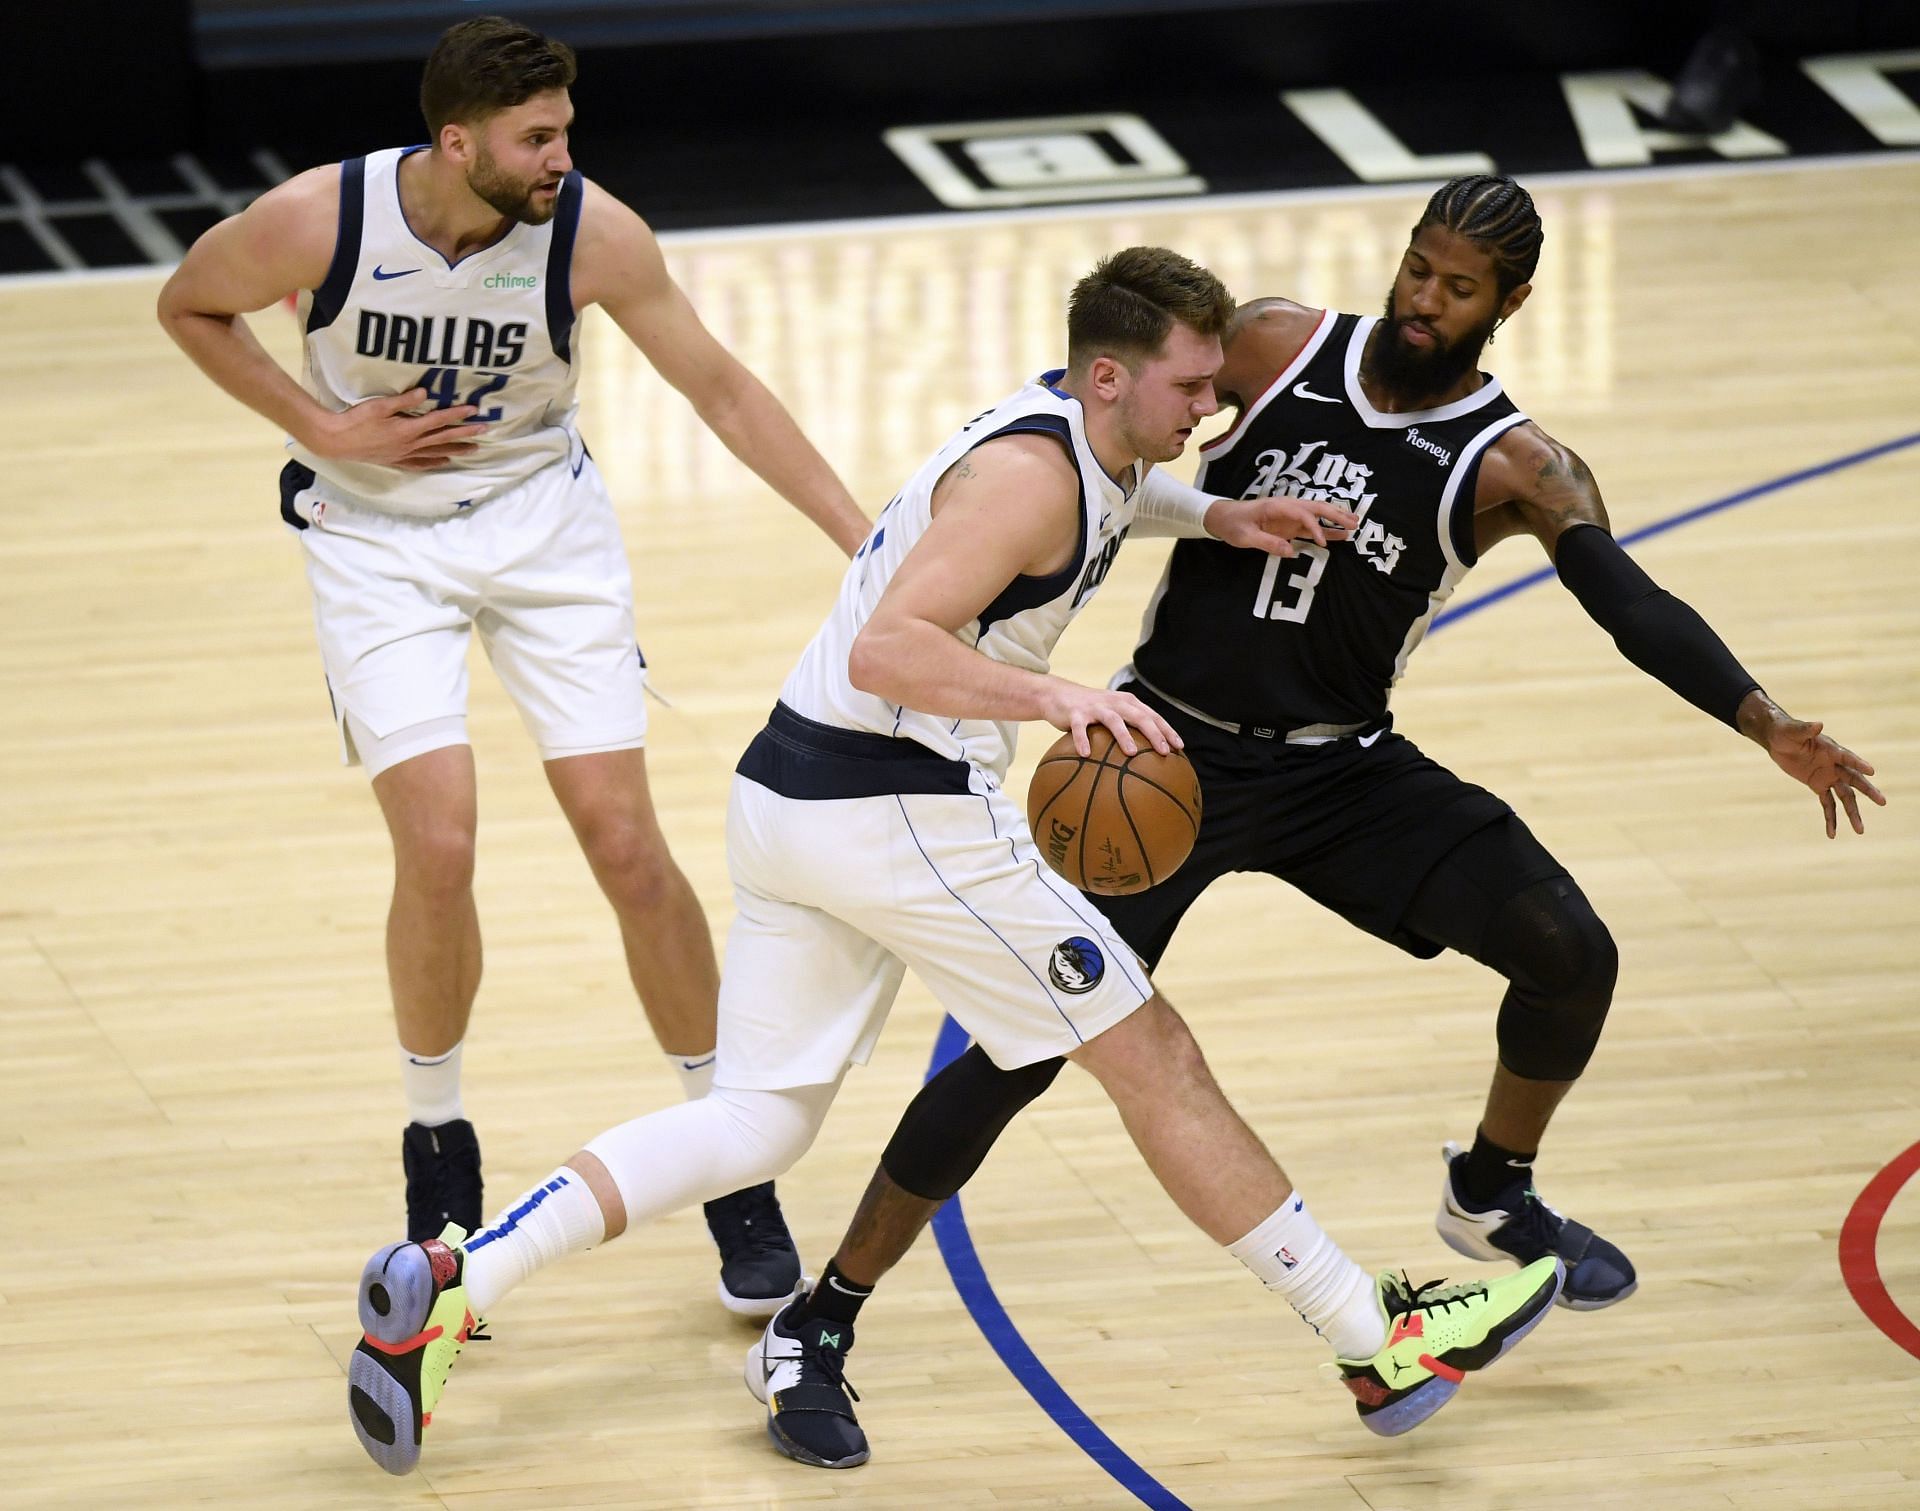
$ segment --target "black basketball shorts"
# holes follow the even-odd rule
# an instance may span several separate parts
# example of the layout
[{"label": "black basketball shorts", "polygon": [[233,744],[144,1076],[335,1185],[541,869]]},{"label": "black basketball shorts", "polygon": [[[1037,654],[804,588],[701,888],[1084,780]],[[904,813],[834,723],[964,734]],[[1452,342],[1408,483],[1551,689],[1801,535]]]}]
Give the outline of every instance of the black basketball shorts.
[{"label": "black basketball shorts", "polygon": [[1227,732],[1173,709],[1135,682],[1124,687],[1161,712],[1182,736],[1203,790],[1203,818],[1193,854],[1174,876],[1140,894],[1092,899],[1151,970],[1156,968],[1186,910],[1215,879],[1232,872],[1262,872],[1280,878],[1363,930],[1423,959],[1439,954],[1444,945],[1413,932],[1404,922],[1413,896],[1437,864],[1469,836],[1506,820],[1515,837],[1496,885],[1511,892],[1564,870],[1496,795],[1455,775],[1389,728],[1320,745],[1297,745]]}]

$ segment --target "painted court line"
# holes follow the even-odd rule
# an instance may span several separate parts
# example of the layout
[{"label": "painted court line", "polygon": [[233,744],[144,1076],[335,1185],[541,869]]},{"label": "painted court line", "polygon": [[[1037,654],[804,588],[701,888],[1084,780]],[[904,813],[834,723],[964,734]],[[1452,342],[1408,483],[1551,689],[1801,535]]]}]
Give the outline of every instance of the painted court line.
[{"label": "painted court line", "polygon": [[[940,1253],[957,1291],[977,1327],[1018,1382],[1080,1449],[1139,1501],[1157,1511],[1188,1511],[1186,1504],[1125,1453],[1060,1386],[1023,1337],[991,1285],[967,1224],[959,1195],[942,1205],[932,1222]],[[1920,1144],[1913,1145],[1879,1173],[1857,1200],[1842,1230],[1839,1255],[1843,1279],[1868,1319],[1898,1345],[1920,1358],[1920,1329],[1897,1308],[1879,1275],[1874,1249],[1882,1217],[1901,1188],[1920,1171]],[[1623,544],[1632,544],[1804,483],[1920,444],[1920,431],[1789,473],[1654,522],[1619,537]],[[1549,566],[1504,585],[1436,617],[1434,631],[1555,577]],[[967,1048],[966,1032],[950,1017],[943,1020],[930,1058],[928,1080]]]},{"label": "painted court line", "polygon": [[1904,1186],[1920,1172],[1920,1143],[1916,1143],[1897,1156],[1866,1185],[1847,1216],[1838,1242],[1841,1273],[1851,1295],[1867,1318],[1895,1344],[1920,1359],[1920,1326],[1904,1314],[1892,1297],[1879,1270],[1877,1258],[1878,1235],[1884,1215]]}]

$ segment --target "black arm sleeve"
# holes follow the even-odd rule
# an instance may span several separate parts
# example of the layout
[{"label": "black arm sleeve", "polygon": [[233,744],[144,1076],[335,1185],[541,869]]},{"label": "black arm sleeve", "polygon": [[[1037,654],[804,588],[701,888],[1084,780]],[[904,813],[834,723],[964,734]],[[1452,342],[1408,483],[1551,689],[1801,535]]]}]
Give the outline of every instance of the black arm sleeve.
[{"label": "black arm sleeve", "polygon": [[1594,621],[1610,634],[1619,650],[1629,661],[1708,714],[1734,727],[1739,704],[1759,685],[1694,609],[1655,584],[1604,528],[1575,525],[1556,541],[1555,564],[1559,577]]}]

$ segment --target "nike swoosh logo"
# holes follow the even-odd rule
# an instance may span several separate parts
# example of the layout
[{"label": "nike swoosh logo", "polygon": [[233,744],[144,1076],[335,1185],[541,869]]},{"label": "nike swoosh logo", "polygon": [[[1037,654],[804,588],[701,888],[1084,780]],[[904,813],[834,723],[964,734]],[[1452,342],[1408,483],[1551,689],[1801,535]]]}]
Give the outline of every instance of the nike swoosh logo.
[{"label": "nike swoosh logo", "polygon": [[388,272],[384,270],[378,264],[371,274],[376,281],[385,281],[406,276],[419,271],[419,268]]},{"label": "nike swoosh logo", "polygon": [[1292,391],[1295,395],[1312,401],[1337,404],[1343,402],[1339,397],[1327,396],[1319,394],[1310,390],[1305,382],[1294,385]]},{"label": "nike swoosh logo", "polygon": [[1379,730],[1370,735],[1359,738],[1358,743],[1362,748],[1368,748],[1378,741],[1386,731]]}]

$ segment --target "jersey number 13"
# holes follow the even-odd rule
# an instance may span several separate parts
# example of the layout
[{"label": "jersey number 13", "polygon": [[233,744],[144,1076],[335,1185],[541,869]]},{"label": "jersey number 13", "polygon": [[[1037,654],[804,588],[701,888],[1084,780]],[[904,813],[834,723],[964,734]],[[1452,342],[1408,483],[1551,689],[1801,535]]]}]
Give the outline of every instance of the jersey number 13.
[{"label": "jersey number 13", "polygon": [[[1327,548],[1313,544],[1302,543],[1297,546],[1298,555],[1292,558],[1267,557],[1252,610],[1254,617],[1277,621],[1301,622],[1306,619],[1314,599],[1316,586],[1324,573],[1329,556]],[[1283,565],[1298,567],[1281,584],[1279,574]]]}]

